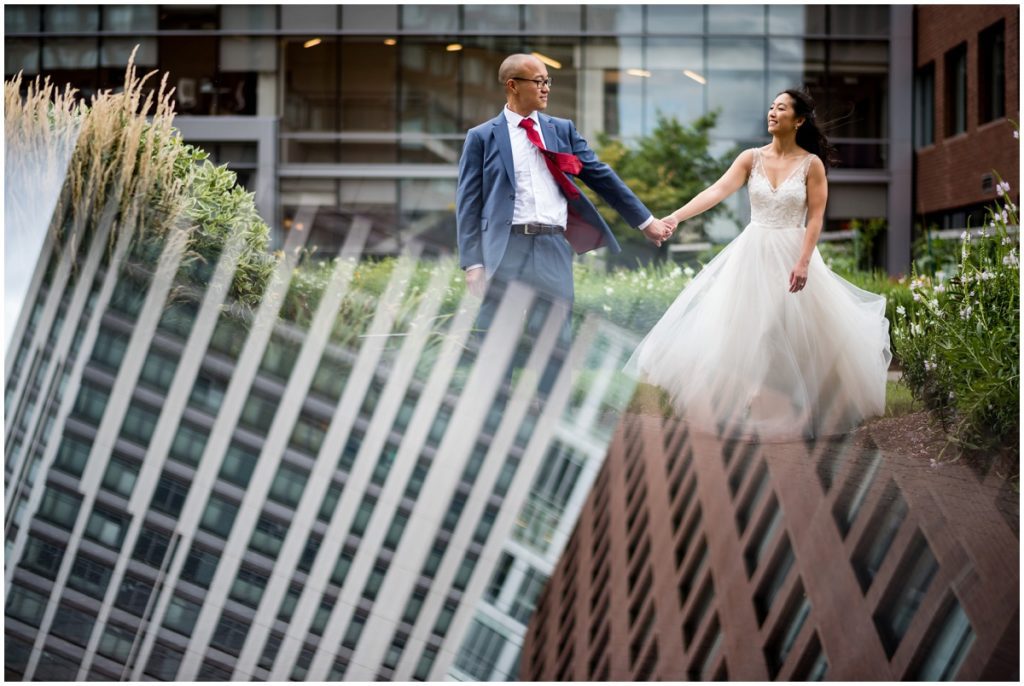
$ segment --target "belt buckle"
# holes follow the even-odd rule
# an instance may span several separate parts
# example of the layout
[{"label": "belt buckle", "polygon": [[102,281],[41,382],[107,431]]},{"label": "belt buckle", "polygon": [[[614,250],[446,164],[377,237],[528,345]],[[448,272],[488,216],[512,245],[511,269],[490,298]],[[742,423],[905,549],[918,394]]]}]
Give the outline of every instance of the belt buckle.
[{"label": "belt buckle", "polygon": [[523,233],[525,235],[530,236],[539,234],[539,225],[536,230],[532,230],[535,225],[531,224],[524,224]]}]

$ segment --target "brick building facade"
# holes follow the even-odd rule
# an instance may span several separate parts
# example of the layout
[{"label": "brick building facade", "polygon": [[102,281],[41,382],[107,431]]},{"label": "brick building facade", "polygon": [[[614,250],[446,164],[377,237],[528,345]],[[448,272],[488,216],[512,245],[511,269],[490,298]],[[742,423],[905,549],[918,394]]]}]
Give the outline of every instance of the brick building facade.
[{"label": "brick building facade", "polygon": [[1018,669],[1018,545],[1015,514],[998,476],[979,478],[960,463],[936,467],[904,456],[892,437],[867,427],[841,439],[792,444],[755,444],[696,436],[677,420],[637,414],[623,420],[559,564],[541,596],[523,647],[520,678],[529,681],[764,680],[1015,680]]},{"label": "brick building facade", "polygon": [[955,228],[978,225],[984,217],[982,207],[996,197],[994,171],[1011,185],[1013,197],[1019,197],[1019,144],[1013,137],[1013,121],[1019,121],[1019,5],[920,5],[915,8],[915,218],[930,227]]}]

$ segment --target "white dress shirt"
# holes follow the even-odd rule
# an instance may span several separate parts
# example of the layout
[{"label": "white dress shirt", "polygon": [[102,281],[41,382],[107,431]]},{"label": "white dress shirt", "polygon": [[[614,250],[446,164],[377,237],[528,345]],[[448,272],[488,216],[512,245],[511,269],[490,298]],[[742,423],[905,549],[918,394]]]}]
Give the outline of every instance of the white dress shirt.
[{"label": "white dress shirt", "polygon": [[[568,207],[567,202],[545,161],[543,154],[528,138],[526,129],[520,126],[523,116],[513,111],[506,105],[504,111],[511,143],[516,190],[512,224],[534,223],[555,225],[565,227],[568,219]],[[534,121],[534,127],[547,149],[538,115],[535,110],[528,116]],[[645,228],[655,219],[652,215],[637,228]],[[481,268],[482,264],[467,266],[466,271]]]}]

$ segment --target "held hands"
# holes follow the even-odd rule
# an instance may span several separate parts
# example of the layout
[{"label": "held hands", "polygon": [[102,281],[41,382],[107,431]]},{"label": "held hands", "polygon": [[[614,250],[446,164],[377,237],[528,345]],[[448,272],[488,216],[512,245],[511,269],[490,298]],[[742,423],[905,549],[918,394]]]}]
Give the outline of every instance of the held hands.
[{"label": "held hands", "polygon": [[643,231],[646,237],[657,246],[660,247],[664,241],[669,239],[672,235],[678,223],[670,216],[663,219],[654,219]]},{"label": "held hands", "polygon": [[791,272],[789,278],[789,292],[794,293],[798,292],[804,288],[807,281],[808,269],[808,265],[801,262],[798,262]]}]

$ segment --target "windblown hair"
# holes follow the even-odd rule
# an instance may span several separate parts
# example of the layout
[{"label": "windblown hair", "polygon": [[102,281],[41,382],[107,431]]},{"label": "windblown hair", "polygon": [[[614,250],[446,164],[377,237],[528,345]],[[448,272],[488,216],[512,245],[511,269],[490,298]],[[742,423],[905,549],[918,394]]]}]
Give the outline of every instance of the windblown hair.
[{"label": "windblown hair", "polygon": [[819,123],[816,116],[814,100],[806,90],[791,88],[781,92],[790,96],[794,104],[794,112],[797,117],[803,117],[804,121],[796,131],[796,143],[802,148],[819,157],[827,170],[835,165],[837,160],[834,149],[829,143],[828,139],[823,130],[825,126]]}]

